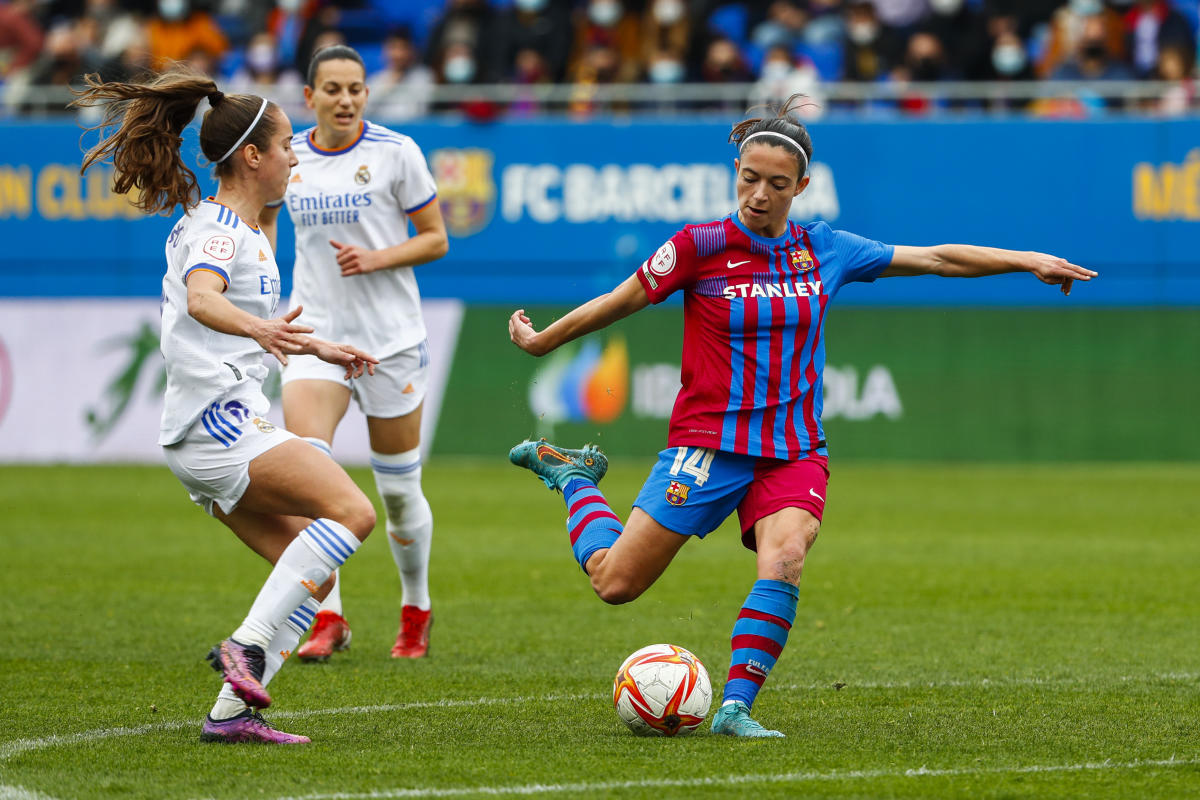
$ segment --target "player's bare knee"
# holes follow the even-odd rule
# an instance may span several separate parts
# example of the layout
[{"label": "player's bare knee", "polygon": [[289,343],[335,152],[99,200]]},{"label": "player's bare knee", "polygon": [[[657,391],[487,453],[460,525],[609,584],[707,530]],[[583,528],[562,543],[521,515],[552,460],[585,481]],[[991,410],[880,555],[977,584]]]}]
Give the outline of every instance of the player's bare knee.
[{"label": "player's bare knee", "polygon": [[348,496],[338,503],[336,511],[330,514],[331,518],[335,519],[351,531],[360,541],[364,541],[376,525],[376,513],[372,503],[360,492],[356,492],[357,496]]}]

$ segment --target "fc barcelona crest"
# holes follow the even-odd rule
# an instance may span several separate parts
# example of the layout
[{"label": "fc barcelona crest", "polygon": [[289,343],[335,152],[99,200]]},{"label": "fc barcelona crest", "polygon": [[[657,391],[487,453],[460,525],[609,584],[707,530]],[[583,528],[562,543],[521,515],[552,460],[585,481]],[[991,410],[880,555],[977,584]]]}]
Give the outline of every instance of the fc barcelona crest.
[{"label": "fc barcelona crest", "polygon": [[497,192],[492,173],[494,154],[490,151],[478,148],[444,148],[433,152],[431,160],[432,172],[438,188],[438,199],[448,233],[458,237],[467,237],[479,232],[490,222],[493,214]]},{"label": "fc barcelona crest", "polygon": [[683,505],[687,500],[689,489],[688,485],[675,481],[671,481],[667,487],[665,496],[668,503],[672,505],[679,506]]},{"label": "fc barcelona crest", "polygon": [[811,254],[808,250],[792,250],[789,255],[789,262],[792,269],[797,272],[802,273],[813,270],[816,267]]}]

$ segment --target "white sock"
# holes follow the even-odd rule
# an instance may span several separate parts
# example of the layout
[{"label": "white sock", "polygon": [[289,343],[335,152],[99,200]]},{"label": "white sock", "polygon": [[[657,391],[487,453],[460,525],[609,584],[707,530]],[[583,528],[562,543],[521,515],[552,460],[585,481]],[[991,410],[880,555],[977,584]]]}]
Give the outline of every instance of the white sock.
[{"label": "white sock", "polygon": [[336,578],[334,585],[330,592],[325,599],[320,605],[320,611],[329,611],[342,616],[343,610],[340,590],[341,588],[341,579],[340,570],[335,570],[334,574]]},{"label": "white sock", "polygon": [[431,509],[421,489],[421,469],[420,448],[397,454],[382,454],[372,451],[371,462],[377,487],[386,511],[387,519],[388,542],[402,582],[402,603],[428,611],[431,604],[428,586],[428,571],[433,524]]},{"label": "white sock", "polygon": [[231,637],[240,643],[267,648],[279,627],[307,599],[316,593],[332,572],[358,549],[360,542],[349,529],[334,520],[324,518],[316,520],[300,532],[280,557],[254,602],[247,617]]},{"label": "white sock", "polygon": [[[315,598],[309,597],[280,626],[265,650],[265,666],[262,683],[265,687],[278,672],[283,664],[295,649],[300,639],[311,625],[319,606]],[[217,699],[209,715],[213,720],[224,720],[237,716],[246,710],[247,706],[233,691],[228,683],[223,683]]]}]

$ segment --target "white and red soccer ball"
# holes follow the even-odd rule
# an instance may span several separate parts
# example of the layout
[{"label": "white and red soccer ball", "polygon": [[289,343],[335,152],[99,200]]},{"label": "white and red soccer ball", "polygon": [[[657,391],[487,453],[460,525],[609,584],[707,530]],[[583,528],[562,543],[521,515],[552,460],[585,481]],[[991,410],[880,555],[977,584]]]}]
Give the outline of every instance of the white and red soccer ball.
[{"label": "white and red soccer ball", "polygon": [[670,644],[656,644],[639,649],[628,657],[621,666],[614,680],[613,701],[618,715],[635,734],[673,736],[689,733],[703,724],[711,703],[712,691],[709,676],[701,661],[686,649]]}]

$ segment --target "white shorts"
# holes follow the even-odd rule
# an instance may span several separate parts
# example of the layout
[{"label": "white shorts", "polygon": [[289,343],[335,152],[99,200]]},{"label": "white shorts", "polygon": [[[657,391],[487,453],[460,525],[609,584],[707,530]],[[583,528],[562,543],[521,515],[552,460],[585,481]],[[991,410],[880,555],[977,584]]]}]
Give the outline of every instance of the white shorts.
[{"label": "white shorts", "polygon": [[254,401],[227,399],[212,403],[179,442],[163,447],[168,467],[188,490],[192,500],[212,516],[214,501],[226,515],[233,511],[249,485],[249,464],[255,457],[297,436],[261,417],[269,405],[263,397],[263,406],[256,413]]},{"label": "white shorts", "polygon": [[325,362],[312,355],[289,356],[287,366],[282,369],[282,384],[298,380],[325,380],[335,382],[347,387],[365,416],[386,419],[404,416],[416,410],[423,400],[427,389],[429,357],[426,341],[383,359],[376,367],[374,375],[363,374],[360,378],[344,379],[345,368]]}]

